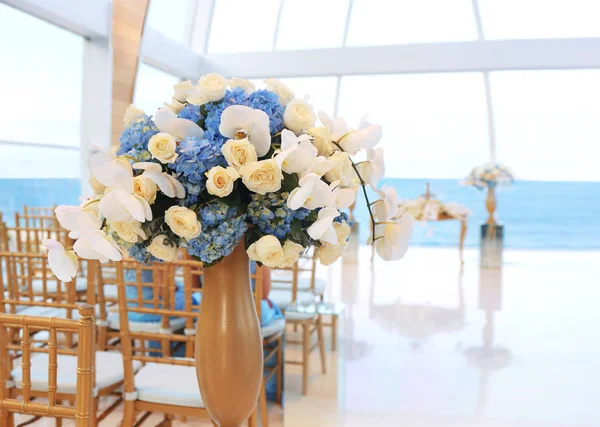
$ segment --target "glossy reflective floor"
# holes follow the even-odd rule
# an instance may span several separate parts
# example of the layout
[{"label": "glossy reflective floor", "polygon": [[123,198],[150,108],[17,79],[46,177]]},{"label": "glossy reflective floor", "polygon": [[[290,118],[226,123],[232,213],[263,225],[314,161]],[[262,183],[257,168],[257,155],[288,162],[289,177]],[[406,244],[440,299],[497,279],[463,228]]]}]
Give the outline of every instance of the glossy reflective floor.
[{"label": "glossy reflective floor", "polygon": [[600,426],[600,295],[599,252],[521,251],[504,250],[502,268],[480,268],[478,250],[467,250],[462,270],[456,249],[412,248],[402,262],[386,263],[376,258],[372,265],[370,247],[353,247],[341,263],[319,270],[319,276],[330,280],[327,299],[347,303],[341,332],[343,344],[337,354],[329,353],[330,374],[320,375],[315,354],[308,397],[300,397],[299,372],[287,367],[285,426],[344,426],[348,427],[385,426]]}]

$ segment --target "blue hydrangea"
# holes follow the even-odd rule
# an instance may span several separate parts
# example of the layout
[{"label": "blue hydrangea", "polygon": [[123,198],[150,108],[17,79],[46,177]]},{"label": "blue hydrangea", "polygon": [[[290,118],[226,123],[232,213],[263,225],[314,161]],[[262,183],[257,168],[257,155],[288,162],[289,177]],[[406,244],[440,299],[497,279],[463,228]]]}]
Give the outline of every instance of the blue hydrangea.
[{"label": "blue hydrangea", "polygon": [[196,123],[203,118],[201,111],[201,107],[190,104],[188,104],[182,108],[178,114],[178,117],[196,122]]},{"label": "blue hydrangea", "polygon": [[221,101],[212,103],[205,104],[206,113],[205,126],[206,130],[205,137],[216,146],[221,147],[228,139],[219,133],[219,128],[222,112],[228,107],[234,105],[244,105],[264,111],[269,117],[271,134],[275,134],[283,129],[283,119],[284,109],[279,102],[276,94],[266,90],[262,90],[256,91],[249,95],[240,88],[236,88],[232,90],[227,90],[225,96]]},{"label": "blue hydrangea", "polygon": [[341,212],[339,216],[337,216],[334,220],[334,222],[340,222],[338,223],[346,222],[351,228],[355,222],[350,220],[348,214],[345,212]]},{"label": "blue hydrangea", "polygon": [[198,210],[198,214],[203,228],[212,227],[236,215],[237,209],[233,207],[230,207],[225,203],[218,200],[214,200],[209,203]]},{"label": "blue hydrangea", "polygon": [[185,202],[188,206],[198,201],[198,196],[205,187],[206,177],[204,173],[216,165],[226,166],[226,162],[222,154],[220,149],[211,144],[208,140],[195,137],[186,137],[178,146],[176,151],[179,155],[177,159],[174,163],[168,164],[169,168],[175,171],[178,179],[186,189],[186,198]]},{"label": "blue hydrangea", "polygon": [[145,245],[140,243],[136,243],[129,248],[128,254],[137,261],[144,264],[152,262],[156,262],[159,261],[157,258],[150,254],[150,253]]},{"label": "blue hydrangea", "polygon": [[204,228],[204,222],[202,233],[196,238],[188,241],[188,250],[189,254],[198,258],[203,262],[208,263],[214,263],[222,258],[231,254],[233,250],[241,240],[248,227],[246,223],[246,214],[239,216],[232,216],[208,228]]},{"label": "blue hydrangea", "polygon": [[258,90],[249,95],[248,99],[249,105],[253,108],[262,110],[269,116],[270,122],[270,131],[272,135],[283,130],[283,121],[284,109],[278,100],[278,96],[273,92],[265,90]]},{"label": "blue hydrangea", "polygon": [[122,133],[120,139],[120,146],[117,155],[127,154],[138,160],[148,160],[150,157],[148,150],[148,143],[151,137],[159,132],[159,131],[150,116],[144,115],[130,126],[125,128]]},{"label": "blue hydrangea", "polygon": [[270,193],[266,195],[253,194],[251,203],[248,206],[248,219],[264,234],[268,234],[273,235],[282,240],[291,230],[291,224],[294,219],[304,219],[309,213],[308,209],[302,208],[295,211],[291,210],[287,205],[287,200],[289,193],[285,192],[279,193]]}]

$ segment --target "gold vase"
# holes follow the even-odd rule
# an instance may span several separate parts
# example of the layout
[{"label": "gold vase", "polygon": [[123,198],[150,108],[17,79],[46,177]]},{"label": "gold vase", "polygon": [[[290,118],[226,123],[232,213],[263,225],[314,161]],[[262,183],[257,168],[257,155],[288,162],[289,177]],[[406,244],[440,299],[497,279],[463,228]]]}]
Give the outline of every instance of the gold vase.
[{"label": "gold vase", "polygon": [[495,194],[495,188],[491,187],[488,187],[488,191],[486,201],[486,208],[489,214],[487,222],[490,227],[495,226],[496,223],[495,218],[495,213],[497,206]]},{"label": "gold vase", "polygon": [[238,427],[250,417],[256,405],[263,375],[263,356],[261,331],[251,290],[249,272],[249,261],[242,239],[233,252],[219,263],[204,270],[202,298],[196,333],[196,370],[203,401],[212,419],[221,427]]}]

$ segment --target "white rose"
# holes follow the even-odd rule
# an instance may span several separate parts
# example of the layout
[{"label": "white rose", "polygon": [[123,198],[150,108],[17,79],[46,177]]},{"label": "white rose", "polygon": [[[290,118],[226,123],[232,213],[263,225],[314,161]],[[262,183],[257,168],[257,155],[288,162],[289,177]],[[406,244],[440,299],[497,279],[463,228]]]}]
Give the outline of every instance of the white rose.
[{"label": "white rose", "polygon": [[307,130],[308,134],[313,137],[312,144],[317,148],[319,156],[329,156],[333,153],[334,149],[334,145],[333,145],[330,131],[325,127],[317,127],[315,128],[311,128]]},{"label": "white rose", "polygon": [[343,222],[340,223],[336,222],[333,225],[337,238],[337,244],[335,245],[328,243],[324,243],[319,249],[317,254],[322,265],[330,265],[342,256],[352,229],[347,223]]},{"label": "white rose", "polygon": [[207,102],[220,101],[225,95],[227,86],[229,85],[229,81],[224,77],[217,73],[209,73],[200,78],[197,84],[196,89]]},{"label": "white rose", "polygon": [[334,163],[334,165],[325,175],[325,177],[329,182],[340,181],[342,188],[355,188],[361,183],[354,169],[348,153],[336,151],[327,159]]},{"label": "white rose", "polygon": [[162,163],[174,163],[178,156],[176,152],[177,143],[174,137],[164,132],[160,132],[151,137],[148,143],[148,149],[152,156]]},{"label": "white rose", "polygon": [[239,168],[248,163],[256,162],[258,158],[254,145],[250,143],[248,139],[244,138],[239,140],[231,139],[224,144],[221,149],[222,153],[226,160],[229,166],[239,170]]},{"label": "white rose", "polygon": [[127,109],[124,118],[124,123],[125,127],[130,127],[136,122],[143,116],[145,115],[145,112],[131,104]]},{"label": "white rose", "polygon": [[201,231],[201,224],[195,212],[187,208],[179,206],[172,206],[165,212],[165,221],[173,232],[177,235],[187,240],[191,240],[199,235]]},{"label": "white rose", "polygon": [[160,260],[168,262],[172,261],[176,259],[177,251],[177,246],[172,242],[163,234],[155,236],[147,249],[152,255]]},{"label": "white rose", "polygon": [[127,242],[132,243],[138,243],[139,238],[146,239],[146,236],[144,232],[141,227],[141,223],[134,221],[126,221],[120,222],[108,221],[109,227],[122,239]]},{"label": "white rose", "polygon": [[233,190],[234,182],[240,177],[239,173],[232,167],[224,168],[221,166],[215,166],[209,170],[206,174],[207,177],[206,186],[208,193],[220,197],[227,197]]},{"label": "white rose", "polygon": [[241,88],[248,94],[249,94],[255,91],[255,84],[250,81],[246,79],[234,77],[230,79],[230,88],[232,89],[237,88]]},{"label": "white rose", "polygon": [[286,127],[294,132],[299,133],[304,129],[312,127],[315,123],[317,117],[311,105],[301,99],[294,99],[288,103],[284,113],[284,125]]},{"label": "white rose", "polygon": [[283,248],[283,258],[278,267],[281,268],[285,268],[291,266],[297,262],[300,256],[304,249],[302,245],[296,243],[290,240],[286,240],[283,245],[282,250]]},{"label": "white rose", "polygon": [[95,195],[103,195],[106,189],[106,186],[99,182],[96,177],[92,174],[91,173],[88,181],[93,190]]},{"label": "white rose", "polygon": [[264,194],[278,191],[281,187],[281,183],[283,179],[283,175],[277,163],[272,159],[255,162],[246,164],[240,168],[239,172],[242,178],[244,185],[250,190],[256,193],[264,195]]},{"label": "white rose", "polygon": [[286,106],[291,100],[295,98],[293,91],[287,86],[275,78],[270,78],[265,80],[267,90],[275,93],[278,97],[279,102],[282,106]]},{"label": "white rose", "polygon": [[175,92],[173,96],[173,99],[183,103],[187,100],[187,96],[189,92],[194,88],[190,80],[187,80],[182,82],[178,83],[173,86]]},{"label": "white rose", "polygon": [[247,253],[250,259],[262,263],[268,267],[276,268],[281,264],[284,259],[284,252],[280,242],[275,236],[267,235],[262,237],[247,249]]},{"label": "white rose", "polygon": [[158,188],[156,183],[150,179],[141,175],[133,178],[133,193],[145,199],[149,204],[153,204],[155,202],[157,190]]}]

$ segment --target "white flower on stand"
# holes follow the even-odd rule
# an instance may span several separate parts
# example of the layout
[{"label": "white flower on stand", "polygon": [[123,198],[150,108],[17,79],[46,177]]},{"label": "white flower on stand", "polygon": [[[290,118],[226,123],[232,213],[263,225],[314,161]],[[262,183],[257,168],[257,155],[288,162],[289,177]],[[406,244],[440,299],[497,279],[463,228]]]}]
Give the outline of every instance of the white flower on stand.
[{"label": "white flower on stand", "polygon": [[361,183],[352,165],[352,162],[348,153],[336,151],[327,159],[333,163],[333,167],[325,174],[325,178],[330,182],[339,181],[342,187],[347,188],[356,188]]},{"label": "white flower on stand", "polygon": [[263,157],[269,152],[271,145],[271,138],[269,124],[269,118],[267,114],[261,110],[255,109],[241,105],[234,105],[226,108],[221,115],[221,122],[219,126],[219,132],[224,136],[228,138],[241,139],[248,138],[249,142],[255,147],[258,157]]},{"label": "white flower on stand", "polygon": [[247,138],[241,139],[230,139],[222,146],[221,151],[229,166],[239,170],[244,164],[256,162],[258,158],[255,147],[251,144]]},{"label": "white flower on stand", "polygon": [[142,109],[137,108],[135,105],[131,104],[127,109],[124,118],[124,127],[130,127],[146,114],[145,113]]},{"label": "white flower on stand", "polygon": [[172,231],[177,235],[187,240],[193,239],[199,236],[202,230],[200,221],[194,211],[185,207],[179,206],[172,206],[165,212],[165,221]]},{"label": "white flower on stand", "polygon": [[378,184],[385,174],[385,166],[383,154],[384,152],[382,148],[377,147],[373,149],[367,149],[367,161],[363,162],[358,165],[361,176],[365,183],[369,184],[375,191]]},{"label": "white flower on stand", "polygon": [[339,141],[339,145],[347,152],[353,155],[357,153],[359,150],[373,148],[377,144],[378,144],[382,137],[382,127],[379,125],[374,125],[367,121],[366,116],[362,118],[357,130],[351,132],[344,137]]},{"label": "white flower on stand", "polygon": [[66,251],[61,243],[53,239],[44,239],[42,242],[48,250],[48,262],[52,270],[58,279],[64,282],[70,282],[76,275],[78,266],[77,257],[73,250]]},{"label": "white flower on stand", "polygon": [[264,81],[266,84],[266,89],[270,91],[275,93],[278,97],[279,102],[283,107],[287,106],[290,101],[295,98],[293,91],[287,86],[277,79],[275,78],[269,78]]},{"label": "white flower on stand", "polygon": [[55,210],[56,217],[62,227],[70,231],[70,237],[76,238],[83,233],[92,230],[100,229],[102,222],[95,210],[83,208],[89,201],[85,201],[79,206],[70,206],[64,205],[58,206]]},{"label": "white flower on stand", "polygon": [[278,238],[272,235],[267,235],[262,237],[248,247],[247,252],[250,259],[254,261],[260,262],[268,267],[275,268],[284,268],[293,265],[298,259],[304,248],[300,245],[287,239],[282,246]]},{"label": "white flower on stand", "polygon": [[350,131],[344,118],[337,118],[333,119],[326,113],[322,111],[319,111],[318,115],[321,122],[326,128],[332,141],[338,141]]},{"label": "white flower on stand", "polygon": [[337,236],[333,224],[334,219],[340,215],[339,211],[334,208],[327,207],[320,210],[317,219],[307,230],[310,237],[316,240],[319,240],[324,243],[337,244]]},{"label": "white flower on stand", "polygon": [[180,103],[185,103],[190,92],[194,91],[194,87],[189,79],[178,83],[173,86],[175,92],[172,98]]},{"label": "white flower on stand", "polygon": [[108,190],[104,197],[100,200],[98,208],[100,213],[109,221],[113,221],[118,222],[134,220],[139,222],[143,222],[147,220],[152,220],[152,213],[149,203],[142,197],[119,188],[113,188]]},{"label": "white flower on stand", "polygon": [[263,195],[278,191],[281,187],[283,176],[279,164],[273,159],[269,159],[246,164],[240,168],[239,173],[245,186],[251,191]]},{"label": "white flower on stand", "polygon": [[141,223],[136,221],[130,221],[118,222],[108,221],[108,225],[120,238],[129,243],[137,243],[140,238],[144,240],[147,238],[145,233],[141,227]]},{"label": "white flower on stand", "polygon": [[394,187],[389,186],[385,186],[380,190],[376,190],[380,197],[380,199],[374,202],[372,208],[374,216],[380,221],[387,221],[397,215],[399,202],[397,193]]},{"label": "white flower on stand", "polygon": [[195,137],[202,138],[204,134],[204,130],[193,121],[177,117],[176,113],[172,109],[165,107],[158,109],[154,117],[154,121],[157,127],[160,131],[168,134],[182,141],[186,137]]},{"label": "white flower on stand", "polygon": [[299,180],[299,186],[290,193],[287,200],[288,207],[292,210],[296,210],[302,207],[311,210],[326,206],[331,202],[332,196],[330,187],[323,181],[319,175],[310,173]]},{"label": "white flower on stand", "polygon": [[333,140],[330,132],[327,127],[321,126],[323,127],[314,127],[307,130],[308,134],[313,137],[313,145],[318,149],[318,155],[323,156],[328,156],[332,154],[334,150]]},{"label": "white flower on stand", "polygon": [[223,76],[217,73],[210,73],[201,77],[197,83],[195,90],[190,91],[187,97],[187,101],[191,104],[199,106],[211,102],[219,101],[224,98],[229,81]]},{"label": "white flower on stand", "polygon": [[354,203],[356,196],[356,189],[348,189],[340,188],[340,181],[334,181],[329,186],[331,193],[331,200],[327,207],[332,207],[339,210],[348,208]]},{"label": "white flower on stand", "polygon": [[318,249],[317,254],[322,265],[329,266],[342,256],[347,244],[348,239],[351,233],[351,228],[346,222],[334,222],[333,225],[337,238],[337,244],[325,243]]},{"label": "white flower on stand", "polygon": [[299,133],[306,129],[313,127],[317,117],[314,112],[313,107],[304,100],[300,99],[294,99],[287,104],[284,114],[284,123],[287,128],[296,133]]},{"label": "white flower on stand", "polygon": [[168,173],[162,171],[162,168],[159,164],[150,162],[139,162],[133,164],[133,168],[140,170],[145,170],[141,176],[152,180],[167,197],[173,198],[175,197],[180,198],[185,198],[185,189],[181,183],[174,177]]},{"label": "white flower on stand", "polygon": [[[379,256],[386,261],[398,260],[405,256],[408,249],[408,244],[413,232],[415,221],[412,215],[406,213],[392,222],[375,225],[375,248]],[[369,241],[370,245],[373,241],[372,235]]]},{"label": "white flower on stand", "polygon": [[309,135],[302,135],[298,137],[291,131],[284,129],[281,134],[281,150],[276,156],[277,161],[282,164],[282,170],[288,173],[299,173],[309,168],[316,157],[318,153],[316,147],[311,143]]},{"label": "white flower on stand", "polygon": [[176,153],[177,143],[174,137],[164,132],[159,132],[151,137],[148,143],[148,150],[154,159],[155,158],[164,164],[169,163],[174,163],[179,155]]},{"label": "white flower on stand", "polygon": [[331,170],[336,164],[323,156],[319,156],[314,158],[308,168],[297,175],[301,178],[311,173],[316,174],[321,177]]},{"label": "white flower on stand", "polygon": [[255,84],[247,79],[234,77],[230,79],[230,87],[231,89],[240,88],[244,90],[247,94],[249,94],[253,93],[256,89]]},{"label": "white flower on stand", "polygon": [[232,167],[225,168],[221,166],[216,166],[212,168],[205,174],[207,178],[206,184],[206,188],[209,194],[215,195],[219,197],[225,197],[232,193],[234,187],[234,183],[240,176],[236,169]]},{"label": "white flower on stand", "polygon": [[172,261],[176,259],[177,251],[178,248],[163,234],[161,234],[154,237],[151,243],[148,247],[148,250],[152,255],[160,260],[168,262]]},{"label": "white flower on stand", "polygon": [[89,231],[80,236],[73,246],[73,248],[77,255],[86,259],[98,260],[103,263],[109,260],[115,261],[119,261],[122,259],[122,255],[116,243],[102,230],[92,230],[94,231]]},{"label": "white flower on stand", "polygon": [[130,164],[128,160],[121,156],[117,157],[114,151],[99,151],[92,155],[90,161],[91,171],[98,182],[108,188],[121,188],[128,190],[133,176],[133,172]]}]

